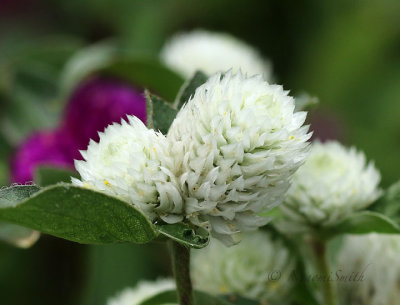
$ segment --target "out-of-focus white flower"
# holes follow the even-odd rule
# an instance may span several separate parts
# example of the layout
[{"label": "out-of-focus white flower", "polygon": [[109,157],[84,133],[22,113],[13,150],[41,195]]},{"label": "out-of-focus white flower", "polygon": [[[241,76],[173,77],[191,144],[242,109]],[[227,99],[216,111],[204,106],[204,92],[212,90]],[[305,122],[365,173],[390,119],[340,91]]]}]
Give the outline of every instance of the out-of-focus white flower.
[{"label": "out-of-focus white flower", "polygon": [[183,220],[183,205],[181,196],[174,176],[169,169],[174,167],[174,159],[169,155],[170,150],[168,140],[161,134],[150,130],[136,117],[128,116],[129,123],[123,120],[120,124],[114,124],[107,127],[104,133],[100,133],[100,139],[99,143],[91,141],[87,150],[81,152],[86,161],[76,161],[75,166],[81,176],[82,181],[73,178],[73,184],[107,193],[128,202],[141,210],[152,220],[158,217],[169,223],[177,222]]},{"label": "out-of-focus white flower", "polygon": [[338,267],[337,267],[339,295],[343,305],[351,304],[374,305],[395,305],[399,304],[400,296],[400,262],[399,258],[400,248],[400,237],[395,235],[372,234],[361,236],[347,236],[338,258]]},{"label": "out-of-focus white flower", "polygon": [[236,72],[240,69],[250,75],[258,74],[262,74],[266,80],[271,80],[271,67],[269,63],[261,57],[258,51],[245,43],[225,33],[215,33],[202,30],[196,30],[192,32],[179,34],[173,37],[164,47],[161,53],[161,59],[169,66],[180,73],[186,78],[190,77],[198,70],[210,75],[220,72],[225,72],[231,69]]},{"label": "out-of-focus white flower", "polygon": [[[163,279],[153,282],[146,282],[148,281],[141,282],[134,288],[127,288],[108,301],[106,305],[138,305],[156,295],[165,291],[175,289],[175,282],[171,279]],[[174,304],[167,304],[172,305]],[[162,305],[168,305],[164,304]]]},{"label": "out-of-focus white flower", "polygon": [[[380,175],[372,162],[367,164],[365,155],[361,152],[357,152],[355,148],[347,148],[335,141],[324,143],[316,142],[312,144],[311,152],[306,162],[296,173],[293,178],[293,182],[286,199],[281,208],[288,220],[301,226],[306,225],[332,225],[342,220],[349,215],[370,205],[380,194],[378,187]],[[281,225],[282,229],[290,229],[291,225]]]},{"label": "out-of-focus white flower", "polygon": [[244,234],[242,242],[234,247],[228,248],[216,241],[211,242],[209,246],[203,249],[193,252],[192,265],[192,275],[195,288],[213,294],[234,294],[264,302],[270,302],[278,304],[284,304],[288,299],[288,293],[292,286],[292,282],[289,278],[291,272],[295,265],[295,259],[291,257],[288,249],[281,240],[274,239],[269,233],[260,231],[256,232]]},{"label": "out-of-focus white flower", "polygon": [[289,186],[290,177],[304,161],[307,155],[307,141],[310,137],[307,126],[302,126],[306,117],[306,112],[294,112],[294,99],[280,86],[267,84],[260,75],[248,78],[241,73],[235,74],[229,72],[223,76],[218,73],[197,89],[194,95],[180,111],[172,124],[167,138],[174,143],[174,155],[182,162],[175,173],[180,180],[181,189],[184,196],[187,219],[196,225],[210,229],[214,236],[227,244],[233,244],[231,234],[253,230],[267,223],[267,219],[258,217],[257,213],[269,210],[282,202],[283,197]]}]

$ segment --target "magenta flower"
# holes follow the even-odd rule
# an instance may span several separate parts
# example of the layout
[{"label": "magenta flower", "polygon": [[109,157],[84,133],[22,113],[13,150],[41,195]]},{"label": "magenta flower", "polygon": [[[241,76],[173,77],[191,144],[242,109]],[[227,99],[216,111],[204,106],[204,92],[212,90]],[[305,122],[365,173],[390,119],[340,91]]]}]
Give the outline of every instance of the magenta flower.
[{"label": "magenta flower", "polygon": [[142,93],[134,90],[132,87],[124,83],[113,79],[99,78],[93,78],[78,88],[72,96],[67,107],[64,119],[62,123],[62,128],[74,138],[77,146],[75,158],[81,158],[78,150],[86,149],[90,139],[97,141],[99,140],[98,133],[103,131],[108,125],[114,122],[120,122],[121,118],[131,114],[136,116],[144,122],[146,121],[146,107],[145,100]]},{"label": "magenta flower", "polygon": [[41,165],[62,167],[67,168],[73,168],[73,162],[69,153],[71,145],[75,145],[73,141],[65,136],[62,132],[63,131],[56,130],[52,131],[43,131],[35,133],[28,137],[22,144],[17,151],[11,163],[11,181],[19,183],[24,183],[33,180],[33,175],[36,167]]},{"label": "magenta flower", "polygon": [[83,83],[72,95],[59,128],[52,131],[43,131],[35,133],[22,143],[17,150],[11,163],[11,181],[19,183],[24,183],[33,179],[33,175],[36,167],[45,165],[68,168],[73,168],[73,159],[82,159],[79,150],[86,149],[90,139],[99,141],[98,132],[103,131],[105,127],[114,122],[118,122],[127,115],[134,115],[145,122],[146,118],[146,106],[143,94],[124,82],[107,78],[94,77]]}]

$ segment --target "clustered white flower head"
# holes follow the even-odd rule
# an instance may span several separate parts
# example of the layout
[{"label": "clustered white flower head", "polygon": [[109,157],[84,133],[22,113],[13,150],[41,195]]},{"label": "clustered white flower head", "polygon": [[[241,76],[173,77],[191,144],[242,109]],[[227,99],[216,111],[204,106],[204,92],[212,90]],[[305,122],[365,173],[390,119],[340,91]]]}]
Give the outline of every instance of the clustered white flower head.
[{"label": "clustered white flower head", "polygon": [[169,169],[174,167],[174,161],[170,154],[169,141],[161,134],[149,129],[136,117],[128,116],[129,123],[123,120],[118,124],[114,124],[107,127],[104,133],[100,133],[100,139],[99,144],[91,140],[87,150],[80,152],[86,161],[75,161],[75,166],[81,176],[82,180],[72,179],[73,184],[101,191],[119,198],[137,207],[153,220],[159,217],[167,222],[176,222],[183,219],[183,202],[174,176]]},{"label": "clustered white flower head", "polygon": [[215,295],[228,294],[235,294],[262,302],[263,304],[268,302],[280,304],[284,304],[284,300],[288,300],[288,294],[292,286],[292,282],[289,278],[292,271],[295,265],[295,260],[290,254],[289,250],[281,240],[274,239],[270,234],[266,232],[259,231],[257,232],[244,234],[242,241],[237,246],[228,248],[217,242],[212,242],[205,248],[194,252],[192,259],[192,275],[195,288]]},{"label": "clustered white flower head", "polygon": [[179,34],[175,36],[166,44],[161,52],[161,59],[169,66],[180,73],[186,78],[190,77],[198,70],[210,75],[220,72],[225,72],[231,69],[235,72],[241,70],[251,75],[258,74],[262,74],[266,80],[271,80],[271,68],[270,63],[263,59],[257,50],[243,42],[225,33],[215,33],[202,30],[196,30],[191,32]]},{"label": "clustered white flower head", "polygon": [[235,233],[254,230],[267,223],[268,219],[257,215],[281,203],[288,188],[291,176],[304,161],[306,157],[309,137],[308,126],[302,126],[306,116],[306,112],[294,112],[294,100],[281,86],[268,84],[261,76],[246,77],[240,72],[236,74],[229,72],[224,75],[217,74],[197,89],[194,95],[180,111],[172,124],[167,137],[146,128],[139,119],[131,117],[119,124],[112,124],[101,134],[99,143],[91,141],[87,150],[82,152],[85,161],[76,161],[75,165],[83,180],[72,179],[74,184],[104,192],[122,199],[139,208],[153,221],[161,219],[168,223],[175,223],[183,220],[207,229],[227,245],[235,243],[232,237]]},{"label": "clustered white flower head", "polygon": [[[170,290],[175,289],[175,282],[171,279],[160,279],[153,282],[144,281],[139,283],[135,288],[127,288],[114,297],[108,300],[107,305],[139,305],[143,302],[160,293]],[[164,305],[178,305],[176,304],[161,304]]]},{"label": "clustered white flower head", "polygon": [[365,155],[354,148],[347,148],[334,141],[324,143],[314,142],[307,160],[303,166],[294,174],[292,185],[288,192],[285,202],[281,205],[281,209],[289,221],[300,226],[306,225],[318,225],[329,226],[337,223],[353,213],[366,207],[376,200],[380,194],[378,186],[380,179],[380,175],[372,162],[367,163]]},{"label": "clustered white flower head", "polygon": [[344,275],[358,274],[355,280],[346,281],[345,278],[339,281],[338,292],[343,304],[382,305],[395,305],[399,304],[400,296],[400,262],[399,258],[400,248],[400,237],[396,235],[372,234],[361,236],[347,236],[338,258],[338,268],[340,275]]},{"label": "clustered white flower head", "polygon": [[269,210],[281,203],[288,188],[291,176],[304,161],[307,155],[309,134],[307,126],[302,126],[306,117],[306,112],[294,112],[294,100],[281,86],[268,84],[261,76],[246,77],[241,73],[234,74],[229,71],[226,75],[216,74],[196,90],[195,94],[180,111],[170,128],[167,138],[172,142],[182,144],[182,152],[175,151],[174,155],[179,156],[181,163],[175,172],[179,179],[185,203],[186,218],[197,226],[210,227],[212,234],[227,244],[232,244],[231,235],[240,232],[254,230],[269,220],[258,216],[257,213]]}]

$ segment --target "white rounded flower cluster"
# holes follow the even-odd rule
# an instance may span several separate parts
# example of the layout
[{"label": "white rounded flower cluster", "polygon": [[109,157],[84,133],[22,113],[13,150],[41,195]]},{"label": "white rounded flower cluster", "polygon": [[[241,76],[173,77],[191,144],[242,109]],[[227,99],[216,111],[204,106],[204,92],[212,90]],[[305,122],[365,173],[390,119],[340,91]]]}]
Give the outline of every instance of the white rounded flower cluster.
[{"label": "white rounded flower cluster", "polygon": [[84,187],[95,189],[117,197],[137,207],[153,220],[159,217],[168,223],[181,221],[183,217],[183,202],[174,176],[169,169],[174,168],[174,161],[170,154],[169,141],[161,134],[150,130],[136,117],[128,116],[129,123],[123,120],[121,124],[114,124],[107,127],[104,133],[100,133],[100,139],[99,144],[91,140],[87,150],[80,152],[86,161],[75,161],[75,166],[81,176],[82,180],[72,179],[73,184]]},{"label": "white rounded flower cluster", "polygon": [[265,303],[269,303],[284,304],[283,300],[288,300],[288,294],[292,286],[292,282],[289,277],[295,265],[295,260],[290,255],[290,251],[281,240],[273,239],[269,233],[259,231],[257,232],[244,234],[243,238],[240,244],[234,247],[228,248],[217,242],[211,242],[209,246],[205,248],[194,252],[192,260],[192,275],[195,288],[215,295],[228,294],[235,294]]},{"label": "white rounded flower cluster", "polygon": [[309,134],[307,126],[302,126],[306,117],[306,112],[294,112],[294,99],[280,86],[267,84],[260,75],[248,78],[239,73],[234,75],[230,72],[223,76],[219,74],[212,77],[203,85],[198,88],[194,95],[180,111],[169,130],[168,139],[174,143],[180,143],[183,148],[182,152],[175,151],[173,155],[180,156],[181,163],[175,172],[179,180],[185,203],[185,209],[188,220],[198,226],[211,227],[213,235],[227,244],[232,244],[231,235],[237,232],[253,230],[266,223],[266,218],[257,217],[257,213],[266,211],[280,204],[289,186],[291,176],[304,161],[307,155]]},{"label": "white rounded flower cluster", "polygon": [[[171,279],[160,279],[154,282],[141,282],[134,288],[127,288],[114,297],[110,299],[107,303],[107,305],[139,305],[143,302],[160,293],[170,290],[175,289],[175,282]],[[170,305],[176,305],[174,304],[167,304]],[[161,305],[167,305],[166,303]]]},{"label": "white rounded flower cluster", "polygon": [[399,304],[400,296],[400,263],[399,259],[400,247],[400,237],[393,235],[373,234],[362,236],[352,236],[346,237],[343,247],[338,258],[338,265],[337,269],[341,276],[338,280],[339,286],[339,295],[343,304],[382,305],[395,305]]},{"label": "white rounded flower cluster", "polygon": [[209,75],[219,72],[225,72],[231,69],[236,72],[240,69],[250,75],[261,74],[267,80],[271,80],[271,66],[255,49],[243,42],[227,34],[221,33],[215,33],[202,30],[196,30],[192,32],[179,34],[175,36],[166,44],[161,53],[161,59],[169,66],[187,78],[191,77],[197,70],[199,70]]},{"label": "white rounded flower cluster", "polygon": [[160,219],[168,223],[186,221],[207,229],[226,244],[234,244],[232,234],[253,230],[267,223],[268,219],[257,215],[281,203],[288,188],[291,176],[304,161],[306,157],[309,137],[308,126],[302,126],[306,116],[306,112],[294,112],[294,101],[281,86],[269,85],[260,75],[248,78],[239,73],[235,74],[229,72],[223,76],[218,73],[197,89],[194,95],[180,111],[172,124],[167,137],[148,129],[137,118],[129,117],[129,122],[111,125],[101,134],[99,143],[91,141],[87,151],[82,152],[85,161],[75,161],[82,180],[73,179],[74,184],[104,192],[120,198],[139,208],[153,221]]},{"label": "white rounded flower cluster", "polygon": [[354,148],[347,148],[335,141],[323,143],[317,142],[313,143],[310,154],[306,162],[294,175],[292,185],[288,192],[287,197],[281,209],[289,221],[300,226],[317,225],[329,226],[337,223],[353,213],[366,207],[376,200],[380,194],[378,187],[380,175],[372,162],[367,164],[365,155]]}]

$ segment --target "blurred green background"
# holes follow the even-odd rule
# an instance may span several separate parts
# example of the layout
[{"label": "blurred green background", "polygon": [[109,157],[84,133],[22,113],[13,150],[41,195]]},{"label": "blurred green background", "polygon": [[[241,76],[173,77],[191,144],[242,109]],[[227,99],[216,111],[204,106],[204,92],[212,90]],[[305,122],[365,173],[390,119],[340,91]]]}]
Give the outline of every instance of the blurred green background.
[{"label": "blurred green background", "polygon": [[[208,0],[198,1],[176,0],[148,1],[128,0],[88,0],[50,1],[0,0],[0,185],[8,185],[8,162],[16,146],[33,130],[54,126],[65,103],[59,96],[59,80],[66,62],[78,50],[93,43],[111,38],[129,52],[148,52],[156,55],[167,38],[176,32],[198,28],[228,32],[256,47],[272,62],[276,81],[295,94],[305,91],[320,98],[320,106],[308,116],[316,136],[323,139],[336,138],[349,145],[354,145],[365,151],[369,159],[374,159],[383,176],[382,186],[387,186],[400,177],[400,13],[400,0],[364,0],[248,1]],[[133,285],[141,278],[149,279],[168,274],[169,270],[166,252],[161,245],[84,246],[45,236],[30,250],[19,250],[7,245],[0,245],[0,303],[5,305],[32,304],[94,304],[104,304],[107,298],[126,286]]]}]

